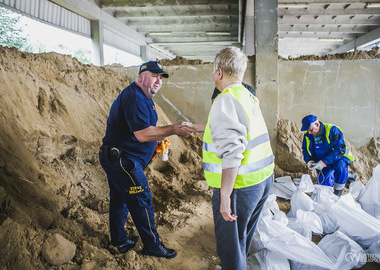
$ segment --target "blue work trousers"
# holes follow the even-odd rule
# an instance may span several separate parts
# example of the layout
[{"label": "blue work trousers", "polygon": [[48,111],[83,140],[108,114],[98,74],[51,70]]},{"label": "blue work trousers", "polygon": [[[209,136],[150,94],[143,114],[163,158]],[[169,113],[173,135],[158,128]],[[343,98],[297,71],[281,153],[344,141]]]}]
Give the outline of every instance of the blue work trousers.
[{"label": "blue work trousers", "polygon": [[247,256],[258,220],[264,204],[268,196],[274,180],[273,174],[268,178],[259,184],[244,188],[238,189],[234,189],[230,197],[231,199],[231,209],[233,214],[237,215],[237,220],[232,222],[224,220],[220,212],[220,188],[215,188],[213,192],[212,203],[217,247],[217,251],[222,263],[222,270],[246,270],[246,264]]},{"label": "blue work trousers", "polygon": [[329,186],[334,186],[334,183],[339,184],[344,184],[347,182],[348,176],[348,166],[346,162],[342,159],[341,159],[336,162],[326,167],[320,172],[319,171],[318,180],[318,184]]},{"label": "blue work trousers", "polygon": [[131,213],[132,218],[141,238],[145,248],[152,249],[161,244],[158,234],[155,227],[154,215],[151,192],[148,184],[148,180],[145,175],[143,166],[139,162],[122,157],[117,161],[113,162],[105,160],[101,153],[99,156],[100,162],[107,175],[110,191],[109,226],[110,226],[111,244],[116,246],[124,243],[127,239],[126,232],[124,228],[129,212]]}]

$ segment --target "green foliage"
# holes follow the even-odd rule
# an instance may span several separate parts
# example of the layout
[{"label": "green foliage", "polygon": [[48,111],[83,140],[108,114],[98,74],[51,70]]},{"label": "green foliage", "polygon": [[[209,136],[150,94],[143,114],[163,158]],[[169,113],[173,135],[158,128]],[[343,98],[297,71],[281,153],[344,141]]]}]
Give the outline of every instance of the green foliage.
[{"label": "green foliage", "polygon": [[79,61],[85,64],[91,64],[91,51],[89,50],[83,49],[79,49],[74,52],[73,57],[77,58]]},{"label": "green foliage", "polygon": [[25,51],[35,53],[43,53],[51,51],[57,51],[60,53],[69,54],[76,58],[81,62],[85,64],[91,64],[91,50],[86,49],[82,48],[74,51],[69,49],[65,45],[61,44],[56,49],[48,48],[45,44],[38,40],[32,44],[29,39],[29,36],[23,33],[24,29],[23,30],[24,25],[21,25],[20,18],[21,20],[21,15],[20,15],[0,6],[0,45],[5,46],[12,47],[16,47],[19,51]]},{"label": "green foliage", "polygon": [[68,53],[69,54],[73,56],[71,57],[74,57],[84,64],[91,64],[91,50],[80,48],[74,51],[70,51],[65,45],[61,44],[58,45],[58,46],[62,51],[66,50]]},{"label": "green foliage", "polygon": [[19,26],[20,16],[5,8],[0,7],[0,45],[11,47],[15,47],[23,51],[28,51],[32,48],[28,44],[28,39],[22,35],[23,30],[21,26]]}]

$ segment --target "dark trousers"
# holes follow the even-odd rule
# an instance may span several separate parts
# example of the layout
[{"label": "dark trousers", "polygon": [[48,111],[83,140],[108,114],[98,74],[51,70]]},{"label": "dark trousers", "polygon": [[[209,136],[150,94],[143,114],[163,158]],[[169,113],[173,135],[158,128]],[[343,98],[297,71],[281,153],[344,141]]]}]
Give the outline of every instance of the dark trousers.
[{"label": "dark trousers", "polygon": [[220,189],[214,188],[212,201],[217,249],[218,254],[221,260],[223,270],[246,270],[246,264],[247,256],[258,220],[264,204],[268,196],[274,180],[273,175],[257,185],[239,189],[234,189],[230,197],[231,199],[231,211],[238,216],[236,221],[231,222],[224,220],[220,212]]},{"label": "dark trousers", "polygon": [[105,160],[101,153],[99,156],[100,162],[107,175],[110,191],[110,198],[109,221],[111,240],[111,244],[116,246],[124,243],[127,238],[124,228],[128,214],[131,213],[132,218],[141,238],[145,248],[150,249],[154,248],[160,244],[159,236],[155,228],[154,215],[151,192],[148,184],[148,180],[145,175],[143,166],[139,162],[122,157],[118,160],[113,162]]}]

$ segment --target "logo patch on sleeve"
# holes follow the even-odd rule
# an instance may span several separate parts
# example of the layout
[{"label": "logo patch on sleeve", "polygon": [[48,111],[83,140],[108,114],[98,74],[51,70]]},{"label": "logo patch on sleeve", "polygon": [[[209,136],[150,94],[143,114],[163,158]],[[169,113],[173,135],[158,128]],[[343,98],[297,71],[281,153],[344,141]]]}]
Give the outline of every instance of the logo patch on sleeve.
[{"label": "logo patch on sleeve", "polygon": [[136,194],[144,191],[144,189],[140,186],[132,186],[134,187],[130,187],[129,194]]}]

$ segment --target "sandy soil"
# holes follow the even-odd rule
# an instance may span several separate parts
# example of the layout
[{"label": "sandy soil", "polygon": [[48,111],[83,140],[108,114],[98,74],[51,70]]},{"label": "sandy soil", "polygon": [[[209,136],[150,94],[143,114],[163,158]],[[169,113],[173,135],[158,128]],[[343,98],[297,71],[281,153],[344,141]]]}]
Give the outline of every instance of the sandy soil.
[{"label": "sandy soil", "polygon": [[[304,55],[297,57],[292,57],[284,58],[279,56],[279,60],[283,61],[304,60],[341,60],[346,59],[344,60],[365,59],[380,59],[380,47],[373,47],[371,50],[367,51],[360,50],[352,52],[343,53],[337,54],[329,54],[324,56],[310,55]],[[189,60],[180,56],[176,56],[174,59],[170,60],[167,59],[159,60],[161,64],[165,66],[180,65],[196,65],[208,63],[201,60]],[[255,55],[248,57],[249,62],[255,62]]]},{"label": "sandy soil", "polygon": [[359,50],[351,52],[336,54],[330,54],[322,56],[310,55],[305,55],[298,57],[294,58],[290,57],[286,59],[281,57],[278,59],[283,60],[339,60],[346,59],[344,60],[365,59],[379,59],[380,57],[380,48],[375,46],[371,50],[367,51]]},{"label": "sandy soil", "polygon": [[[185,140],[174,136],[168,137],[171,142],[169,161],[163,163],[158,156],[148,167],[146,171],[153,194],[157,228],[165,244],[177,250],[178,256],[171,260],[145,257],[139,254],[142,247],[140,240],[134,250],[125,254],[119,254],[109,245],[108,226],[108,187],[105,175],[98,161],[98,151],[105,129],[105,124],[110,106],[117,94],[129,83],[123,73],[114,71],[109,67],[98,67],[82,64],[70,57],[52,53],[36,55],[18,52],[17,50],[0,47],[0,242],[0,269],[196,269],[214,269],[219,263],[216,253],[211,206],[211,191],[205,183],[202,167],[200,134]],[[276,176],[288,175],[299,176],[306,172],[300,149],[300,138],[297,125],[283,119],[278,126],[279,137]],[[76,245],[76,254],[70,262],[58,267],[51,267],[41,255],[41,248],[47,238],[57,232]],[[353,149],[354,154],[364,158],[353,168],[364,182],[368,180],[374,166],[380,162],[380,139],[373,139],[370,145],[361,149]],[[158,105],[159,125],[169,124],[169,120]],[[285,211],[289,210],[289,201],[279,200],[280,207]],[[137,234],[129,219],[128,234]]]}]

